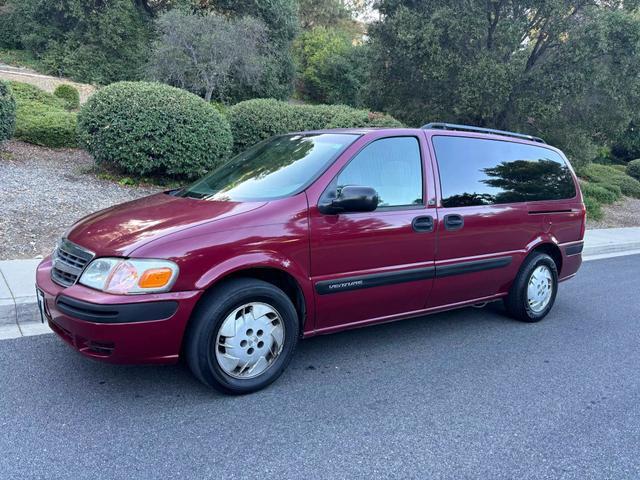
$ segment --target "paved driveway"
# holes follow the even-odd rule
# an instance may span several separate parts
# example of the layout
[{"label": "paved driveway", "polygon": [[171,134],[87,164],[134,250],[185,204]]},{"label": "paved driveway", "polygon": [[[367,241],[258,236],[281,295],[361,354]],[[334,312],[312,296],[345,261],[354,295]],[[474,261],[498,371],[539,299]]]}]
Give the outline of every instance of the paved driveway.
[{"label": "paved driveway", "polygon": [[497,308],[469,309],[303,341],[290,368],[274,386],[257,394],[236,398],[220,396],[197,383],[183,366],[159,367],[115,367],[84,360],[51,335],[0,341],[0,478],[100,478],[226,478],[452,478],[505,478],[640,479],[640,255],[587,262],[576,279],[562,285],[553,313],[540,324],[521,324],[503,317]]}]

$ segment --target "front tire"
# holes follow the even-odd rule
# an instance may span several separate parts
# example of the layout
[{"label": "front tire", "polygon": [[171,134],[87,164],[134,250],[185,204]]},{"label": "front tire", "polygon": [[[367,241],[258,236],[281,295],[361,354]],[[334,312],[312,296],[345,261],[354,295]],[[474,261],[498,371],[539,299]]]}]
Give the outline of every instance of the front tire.
[{"label": "front tire", "polygon": [[549,312],[554,304],[558,288],[558,276],[557,267],[554,261],[549,255],[542,253],[532,253],[524,262],[515,280],[505,301],[505,307],[510,316],[524,322],[537,322],[543,319]]},{"label": "front tire", "polygon": [[299,336],[299,323],[297,313],[290,299],[281,290],[269,283],[256,279],[240,278],[227,281],[217,287],[204,298],[192,317],[185,339],[186,359],[194,375],[205,384],[227,394],[244,394],[262,389],[277,379],[290,361]]}]

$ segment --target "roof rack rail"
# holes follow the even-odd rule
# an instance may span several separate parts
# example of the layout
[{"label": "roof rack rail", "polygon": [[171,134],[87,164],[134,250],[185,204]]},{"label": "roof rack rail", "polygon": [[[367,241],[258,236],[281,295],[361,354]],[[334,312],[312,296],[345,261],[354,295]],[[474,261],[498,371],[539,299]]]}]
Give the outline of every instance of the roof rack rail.
[{"label": "roof rack rail", "polygon": [[503,136],[525,139],[528,140],[541,143],[546,143],[542,138],[530,135],[507,131],[471,126],[458,124],[444,123],[437,122],[435,123],[429,123],[422,126],[421,129],[437,129],[446,130],[463,131],[483,133],[493,134]]}]

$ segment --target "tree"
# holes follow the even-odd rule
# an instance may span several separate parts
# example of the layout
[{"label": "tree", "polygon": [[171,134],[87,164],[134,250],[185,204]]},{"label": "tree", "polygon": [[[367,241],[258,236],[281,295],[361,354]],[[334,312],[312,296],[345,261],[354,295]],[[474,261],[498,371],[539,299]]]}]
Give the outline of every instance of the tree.
[{"label": "tree", "polygon": [[266,41],[266,26],[260,21],[251,17],[229,18],[216,13],[192,14],[175,9],[161,15],[156,22],[159,37],[154,46],[149,65],[151,76],[156,79],[204,95],[205,100],[210,101],[215,93],[217,100],[223,100],[234,81],[240,81],[244,84],[257,84],[261,77],[265,66],[265,60],[260,54],[260,45]]},{"label": "tree", "polygon": [[319,26],[304,32],[297,38],[294,44],[294,52],[297,62],[298,70],[299,92],[304,98],[322,103],[333,103],[359,106],[363,105],[362,93],[366,80],[367,62],[366,47],[359,45],[354,45],[349,33],[341,30]]},{"label": "tree", "polygon": [[303,29],[308,30],[321,26],[326,27],[336,27],[341,24],[352,20],[352,13],[343,0],[299,0],[299,10],[300,24]]},{"label": "tree", "polygon": [[215,11],[226,15],[240,17],[249,15],[261,20],[267,26],[268,38],[261,46],[261,53],[265,58],[265,68],[261,80],[258,84],[252,83],[234,82],[228,94],[229,100],[235,102],[247,99],[259,97],[285,99],[292,95],[295,70],[291,49],[292,43],[298,32],[299,25],[297,0],[193,0],[198,11]]},{"label": "tree", "polygon": [[388,111],[406,122],[418,125],[429,120],[442,120],[528,132],[543,136],[565,148],[580,161],[588,161],[595,153],[595,145],[610,142],[617,132],[627,125],[640,104],[638,81],[640,70],[640,22],[636,13],[621,0],[598,2],[586,0],[468,0],[461,9],[458,0],[427,2],[413,0],[381,0],[379,4],[381,19],[370,27],[372,68],[369,98],[374,108]]},{"label": "tree", "polygon": [[58,0],[54,2],[47,0],[7,0],[7,5],[0,14],[3,18],[0,24],[10,23],[17,38],[15,46],[26,49],[38,57],[51,73],[66,76],[88,83],[109,83],[115,80],[139,77],[140,66],[144,65],[151,36],[149,16],[131,0]]}]

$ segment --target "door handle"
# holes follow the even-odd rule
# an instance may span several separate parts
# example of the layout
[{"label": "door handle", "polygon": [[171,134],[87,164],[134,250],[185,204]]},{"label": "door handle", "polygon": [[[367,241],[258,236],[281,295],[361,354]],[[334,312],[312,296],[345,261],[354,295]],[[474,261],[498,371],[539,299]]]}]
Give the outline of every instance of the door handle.
[{"label": "door handle", "polygon": [[462,216],[458,214],[449,214],[444,216],[444,223],[445,229],[450,230],[448,231],[453,231],[461,229],[464,225],[464,220]]},{"label": "door handle", "polygon": [[434,225],[433,216],[419,216],[414,218],[412,222],[412,227],[414,231],[419,232],[429,232],[433,231]]}]

